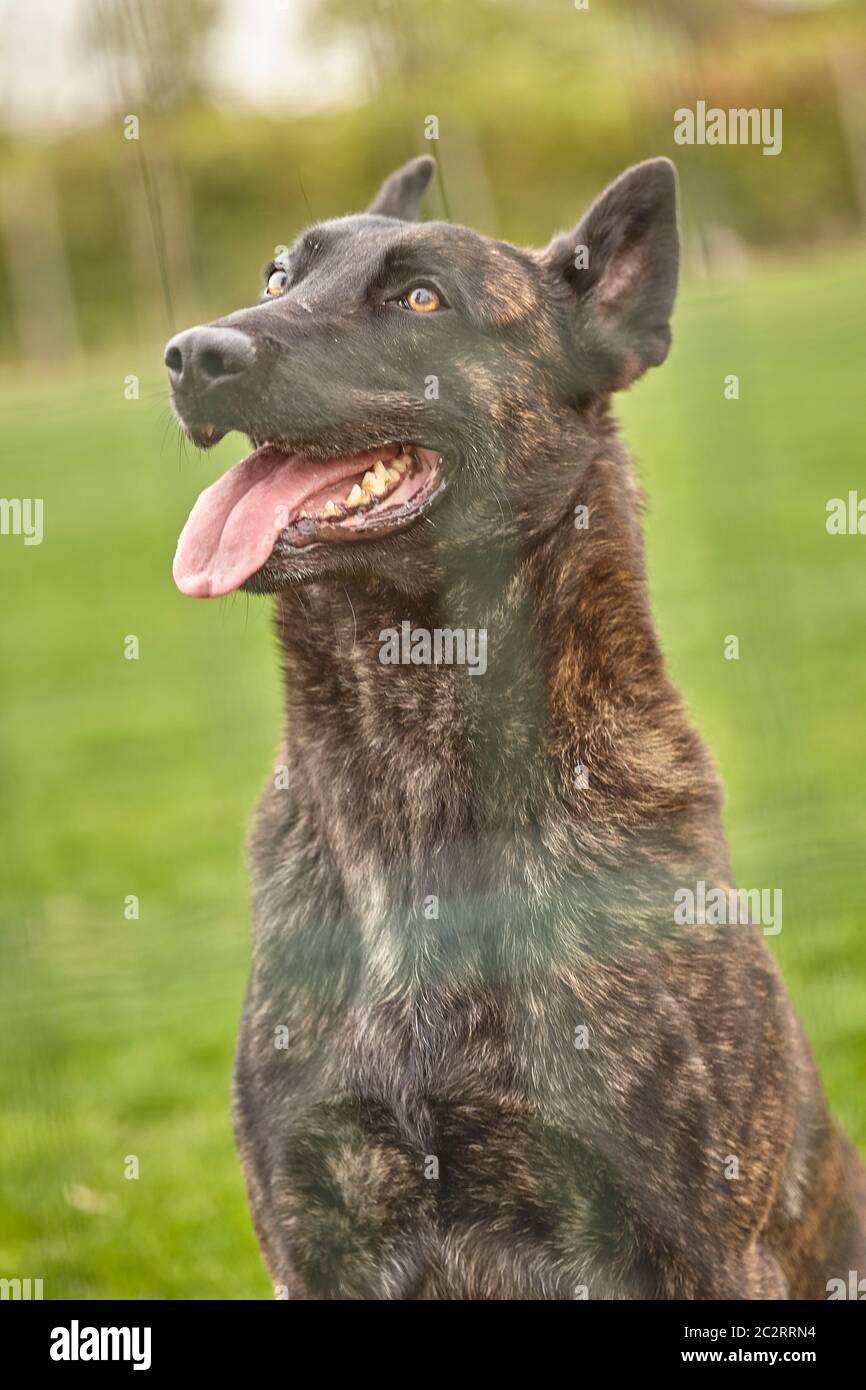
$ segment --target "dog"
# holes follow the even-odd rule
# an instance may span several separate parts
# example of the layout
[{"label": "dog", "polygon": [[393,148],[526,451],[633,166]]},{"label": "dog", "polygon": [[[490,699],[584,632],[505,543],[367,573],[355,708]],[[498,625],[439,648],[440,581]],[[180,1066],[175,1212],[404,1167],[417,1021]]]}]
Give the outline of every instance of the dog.
[{"label": "dog", "polygon": [[[165,350],[174,408],[188,436],[206,448],[232,429],[248,435],[254,451],[199,497],[177,547],[174,580],[187,595],[273,594],[286,688],[286,729],[251,831],[253,958],[234,1070],[234,1123],[258,1239],[278,1296],[294,1299],[824,1299],[831,1280],[866,1268],[866,1174],[828,1115],[814,1063],[758,924],[682,924],[674,905],[686,885],[728,895],[731,877],[716,770],[666,675],[647,599],[638,491],[611,412],[610,398],[667,357],[679,261],[676,173],[665,158],[632,167],[544,251],[524,250],[448,222],[416,220],[434,161],[419,157],[389,177],[366,213],[317,224],[265,268],[262,302],[176,336]],[[485,662],[469,663],[470,633],[485,634]]]}]

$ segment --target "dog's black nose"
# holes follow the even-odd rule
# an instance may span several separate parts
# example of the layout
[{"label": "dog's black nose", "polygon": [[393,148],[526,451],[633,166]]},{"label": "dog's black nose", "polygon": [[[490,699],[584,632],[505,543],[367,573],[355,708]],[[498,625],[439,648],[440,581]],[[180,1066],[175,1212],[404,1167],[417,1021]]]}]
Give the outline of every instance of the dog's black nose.
[{"label": "dog's black nose", "polygon": [[166,346],[164,358],[172,385],[176,389],[203,389],[244,372],[255,360],[255,349],[250,337],[236,329],[204,326],[185,330],[171,339]]}]

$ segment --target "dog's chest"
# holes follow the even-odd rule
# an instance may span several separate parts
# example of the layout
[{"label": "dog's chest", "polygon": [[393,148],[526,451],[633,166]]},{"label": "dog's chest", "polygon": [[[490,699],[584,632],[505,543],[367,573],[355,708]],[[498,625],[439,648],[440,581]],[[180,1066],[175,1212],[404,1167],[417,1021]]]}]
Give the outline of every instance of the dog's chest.
[{"label": "dog's chest", "polygon": [[[261,1071],[265,1036],[245,1050],[258,1074],[257,1090],[266,1106],[269,1142],[255,1144],[256,1120],[240,1118],[263,1163],[262,1180],[271,1189],[290,1230],[290,1260],[304,1268],[308,1252],[333,1248],[332,1275],[347,1287],[354,1277],[344,1252],[346,1227],[351,1228],[368,1295],[378,1296],[393,1283],[403,1297],[574,1297],[591,1276],[595,1291],[608,1285],[596,1249],[600,1212],[618,1225],[617,1197],[590,1133],[598,1131],[590,1074],[577,1057],[556,999],[486,987],[438,993],[424,991],[396,999],[360,998],[313,1043],[297,1020],[288,1053]],[[540,1021],[553,1018],[553,1034]]]}]

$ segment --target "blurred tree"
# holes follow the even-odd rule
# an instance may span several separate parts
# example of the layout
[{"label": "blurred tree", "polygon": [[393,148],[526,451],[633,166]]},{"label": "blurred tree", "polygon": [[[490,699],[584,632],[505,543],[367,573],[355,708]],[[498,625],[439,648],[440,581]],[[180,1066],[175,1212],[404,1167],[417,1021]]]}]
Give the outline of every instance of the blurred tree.
[{"label": "blurred tree", "polygon": [[[209,100],[207,50],[209,38],[222,17],[224,0],[94,0],[86,0],[82,10],[80,41],[87,50],[104,54],[115,115],[152,116],[185,107],[204,104]],[[174,331],[176,294],[190,288],[199,279],[185,174],[163,145],[137,136],[127,147],[134,160],[124,160],[119,172],[122,214],[126,225],[130,259],[135,265],[140,323],[148,330],[156,301],[161,302],[165,330]]]},{"label": "blurred tree", "polygon": [[223,0],[104,0],[88,0],[82,11],[80,41],[87,50],[104,53],[110,70],[110,79],[117,96],[117,109],[144,104],[159,111],[206,98],[208,65],[203,59],[208,39],[222,15]]}]

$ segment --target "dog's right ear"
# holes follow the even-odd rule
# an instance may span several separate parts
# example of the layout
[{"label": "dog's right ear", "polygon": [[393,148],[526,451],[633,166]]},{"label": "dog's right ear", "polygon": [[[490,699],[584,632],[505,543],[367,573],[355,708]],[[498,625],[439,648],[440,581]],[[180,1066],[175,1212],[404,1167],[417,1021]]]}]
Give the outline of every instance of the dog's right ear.
[{"label": "dog's right ear", "polygon": [[435,170],[435,162],[431,156],[421,156],[411,161],[393,173],[383,184],[375,198],[368,208],[368,212],[405,221],[416,221],[421,200]]},{"label": "dog's right ear", "polygon": [[675,166],[666,158],[657,158],[638,165],[625,172],[595,202],[573,232],[556,237],[544,253],[544,262],[555,278],[557,297],[564,298],[577,350],[582,352],[595,385],[608,390],[627,386],[647,369],[664,361],[671,342],[670,322],[678,279],[679,244]]}]

